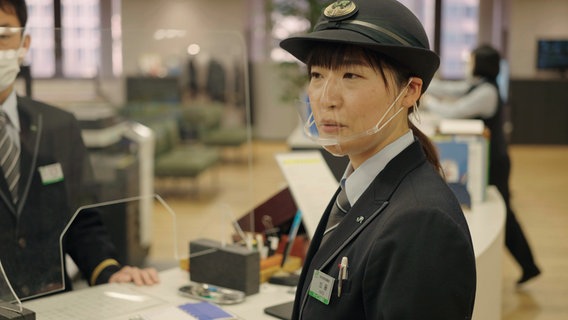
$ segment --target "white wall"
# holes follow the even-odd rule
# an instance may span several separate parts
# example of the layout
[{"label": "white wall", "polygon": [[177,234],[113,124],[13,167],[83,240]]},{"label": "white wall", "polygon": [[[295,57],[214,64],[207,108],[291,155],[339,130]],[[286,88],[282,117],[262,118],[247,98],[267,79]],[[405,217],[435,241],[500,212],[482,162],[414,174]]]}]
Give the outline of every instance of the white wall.
[{"label": "white wall", "polygon": [[[151,55],[156,54],[167,60],[172,60],[185,54],[188,44],[199,42],[203,49],[215,53],[222,53],[218,59],[229,59],[234,49],[245,49],[243,37],[247,23],[246,0],[148,0],[122,0],[122,12],[123,46],[124,62],[123,66],[125,75],[137,73],[141,54]],[[177,29],[185,32],[185,36],[168,40],[156,41],[153,34],[160,29]]]},{"label": "white wall", "polygon": [[537,39],[542,38],[563,38],[568,39],[568,0],[512,0],[511,4],[508,53],[510,63],[511,77],[516,78],[539,78],[556,77],[559,75],[551,71],[538,71],[536,68],[536,47]]},{"label": "white wall", "polygon": [[[156,55],[170,62],[178,60],[183,63],[187,61],[186,51],[188,44],[197,42],[217,60],[229,66],[237,59],[246,59],[244,52],[248,49],[244,40],[249,32],[256,12],[263,10],[258,1],[244,0],[122,0],[123,58],[124,75],[138,75],[140,70],[140,60]],[[277,93],[279,86],[275,81],[280,79],[274,74],[274,67],[259,61],[251,68],[255,68],[251,95],[254,99],[255,136],[264,139],[284,139],[291,133],[297,122],[296,110],[291,106],[283,106]],[[181,29],[187,33],[184,37],[158,41],[153,38],[154,32],[159,29]],[[255,56],[264,56],[255,51]]]}]

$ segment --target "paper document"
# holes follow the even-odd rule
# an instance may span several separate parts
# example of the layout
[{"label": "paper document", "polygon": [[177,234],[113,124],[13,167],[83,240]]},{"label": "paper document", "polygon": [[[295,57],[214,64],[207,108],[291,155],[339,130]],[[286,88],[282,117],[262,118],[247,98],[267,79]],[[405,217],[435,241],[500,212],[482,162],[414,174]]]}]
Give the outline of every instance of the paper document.
[{"label": "paper document", "polygon": [[320,151],[316,150],[314,151],[297,151],[286,153],[280,153],[275,156],[289,186],[289,188],[298,208],[302,213],[302,220],[307,233],[310,238],[313,237],[319,221],[330,200],[338,188],[338,183],[322,155]]},{"label": "paper document", "polygon": [[438,128],[441,134],[470,134],[479,135],[483,134],[485,128],[484,124],[482,120],[474,119],[444,119],[440,121]]}]

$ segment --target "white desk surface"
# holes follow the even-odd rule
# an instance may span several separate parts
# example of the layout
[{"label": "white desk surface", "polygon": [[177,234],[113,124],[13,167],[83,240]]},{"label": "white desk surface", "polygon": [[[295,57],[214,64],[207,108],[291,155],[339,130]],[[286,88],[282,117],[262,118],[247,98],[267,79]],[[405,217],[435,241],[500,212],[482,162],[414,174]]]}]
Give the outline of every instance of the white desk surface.
[{"label": "white desk surface", "polygon": [[[194,303],[200,301],[178,295],[177,290],[179,287],[189,283],[189,273],[178,268],[175,268],[160,272],[160,284],[152,286],[143,286],[134,288],[137,294],[147,295],[166,302],[159,305],[131,313],[116,316],[106,320],[130,320],[134,319],[139,320],[143,319],[139,315],[144,314],[165,312],[172,306],[177,306],[188,303]],[[273,305],[286,302],[293,301],[295,295],[290,287],[269,284],[261,284],[259,293],[253,295],[247,296],[243,303],[232,305],[223,305],[221,308],[241,319],[248,320],[272,320],[277,319],[264,313],[264,308]],[[25,307],[35,312],[37,320],[42,320],[42,311],[46,312],[52,309],[53,305],[65,305],[67,310],[77,307],[73,301],[73,295],[77,292],[84,290],[92,290],[95,288],[86,288],[81,290],[59,294],[23,303]],[[172,318],[170,314],[167,320],[188,319],[187,315],[180,318]],[[99,285],[96,289],[102,289],[106,286],[111,285]],[[121,286],[129,286],[134,287],[132,284],[121,284]],[[98,319],[97,315],[93,315],[93,319]],[[112,292],[112,287],[108,289]],[[164,317],[156,317],[160,319]]]},{"label": "white desk surface", "polygon": [[[253,295],[247,296],[244,302],[239,304],[220,306],[225,310],[243,319],[252,320],[261,319],[274,320],[275,318],[263,313],[263,309],[269,306],[294,300],[294,295],[290,287],[268,284],[269,283],[261,284],[259,293]],[[151,287],[138,288],[142,291],[150,295],[160,297],[176,305],[197,301],[177,295],[177,288],[190,282],[188,273],[177,268],[169,270],[160,273],[161,281],[160,285]]]}]

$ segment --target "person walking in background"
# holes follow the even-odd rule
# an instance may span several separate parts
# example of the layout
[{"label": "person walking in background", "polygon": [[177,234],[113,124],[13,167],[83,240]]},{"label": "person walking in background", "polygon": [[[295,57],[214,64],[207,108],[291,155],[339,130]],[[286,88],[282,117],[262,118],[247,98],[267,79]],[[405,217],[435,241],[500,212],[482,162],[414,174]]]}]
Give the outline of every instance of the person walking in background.
[{"label": "person walking in background", "polygon": [[502,196],[506,206],[506,219],[505,242],[507,248],[522,269],[522,274],[516,283],[520,285],[537,276],[542,272],[535,262],[532,251],[519,222],[511,206],[511,195],[509,183],[511,168],[511,163],[508,151],[508,145],[504,129],[504,103],[500,95],[497,79],[500,71],[501,57],[498,51],[490,45],[480,45],[472,51],[469,63],[468,78],[462,82],[434,80],[422,101],[424,108],[438,115],[448,118],[470,118],[481,119],[490,132],[489,184],[495,185]]}]

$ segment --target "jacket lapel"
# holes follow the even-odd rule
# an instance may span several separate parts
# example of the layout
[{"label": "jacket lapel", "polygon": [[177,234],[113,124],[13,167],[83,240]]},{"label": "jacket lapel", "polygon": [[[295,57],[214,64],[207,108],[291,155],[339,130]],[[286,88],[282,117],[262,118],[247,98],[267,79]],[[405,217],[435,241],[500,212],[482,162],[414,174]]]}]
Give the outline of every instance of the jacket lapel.
[{"label": "jacket lapel", "polygon": [[34,111],[18,99],[18,106],[21,128],[20,138],[21,148],[21,154],[19,197],[17,212],[20,213],[27,199],[33,176],[36,169],[39,148],[41,140],[42,127],[42,115]]},{"label": "jacket lapel", "polygon": [[331,263],[340,252],[346,246],[376,218],[388,205],[390,197],[407,174],[426,160],[419,143],[416,141],[393,159],[375,179],[370,186],[350,210],[327,241],[320,248],[321,239],[335,198],[340,190],[336,192],[335,196],[326,210],[324,217],[321,221],[316,232],[317,238],[313,239],[319,242],[312,247],[316,251],[311,264],[317,269],[321,270]]},{"label": "jacket lapel", "polygon": [[387,206],[388,202],[383,200],[375,201],[372,199],[364,199],[363,197],[359,200],[367,200],[365,201],[358,201],[354,207],[352,207],[345,217],[334,231],[328,240],[319,247],[313,259],[313,265],[319,270],[324,269],[330,263],[331,263],[340,252],[346,246],[362,232],[369,223],[378,216],[383,209]]},{"label": "jacket lapel", "polygon": [[0,169],[0,198],[1,200],[9,211],[13,214],[17,213],[16,212],[14,205],[12,201],[12,198],[9,192],[8,186],[3,173]]}]

